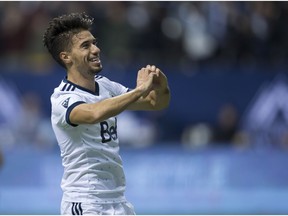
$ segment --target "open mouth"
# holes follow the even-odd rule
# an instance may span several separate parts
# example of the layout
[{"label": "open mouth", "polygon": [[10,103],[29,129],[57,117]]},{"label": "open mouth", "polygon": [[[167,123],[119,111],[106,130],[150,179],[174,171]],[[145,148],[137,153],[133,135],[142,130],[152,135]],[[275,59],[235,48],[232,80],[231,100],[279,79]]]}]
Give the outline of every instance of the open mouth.
[{"label": "open mouth", "polygon": [[94,58],[90,58],[89,61],[91,62],[100,64],[101,62],[100,58],[98,57],[92,57]]}]

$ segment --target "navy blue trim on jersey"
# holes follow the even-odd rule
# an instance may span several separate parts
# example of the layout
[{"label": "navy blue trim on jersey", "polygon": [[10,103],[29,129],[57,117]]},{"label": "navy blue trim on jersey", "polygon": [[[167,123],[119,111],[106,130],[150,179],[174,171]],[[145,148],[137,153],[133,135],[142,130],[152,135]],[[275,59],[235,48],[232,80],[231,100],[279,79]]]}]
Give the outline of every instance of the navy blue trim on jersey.
[{"label": "navy blue trim on jersey", "polygon": [[61,90],[61,91],[65,91],[68,84],[69,83],[66,83]]},{"label": "navy blue trim on jersey", "polygon": [[72,215],[76,215],[74,208],[75,208],[75,203],[73,201],[71,211],[72,211]]},{"label": "navy blue trim on jersey", "polygon": [[73,202],[72,201],[72,205],[71,212],[72,210],[72,215],[83,215],[83,211],[81,205],[81,203]]},{"label": "navy blue trim on jersey", "polygon": [[92,91],[76,84],[66,79],[68,78],[66,76],[63,80],[63,81],[65,84],[61,90],[62,91],[74,91],[76,87],[77,88],[83,91],[85,91],[89,93],[94,95],[99,96],[99,85],[95,80],[95,92]]},{"label": "navy blue trim on jersey", "polygon": [[103,78],[104,77],[100,75],[96,75],[95,78],[97,80],[99,80]]},{"label": "navy blue trim on jersey", "polygon": [[74,91],[76,87],[73,83],[68,83],[68,82],[62,87],[61,91]]},{"label": "navy blue trim on jersey", "polygon": [[79,101],[77,102],[76,102],[71,105],[70,105],[66,111],[66,115],[65,116],[66,122],[70,125],[74,127],[79,126],[76,124],[71,123],[69,116],[70,118],[70,114],[73,109],[74,108],[79,105],[85,103],[84,101]]},{"label": "navy blue trim on jersey", "polygon": [[79,205],[80,214],[83,215],[83,210],[80,202]]}]

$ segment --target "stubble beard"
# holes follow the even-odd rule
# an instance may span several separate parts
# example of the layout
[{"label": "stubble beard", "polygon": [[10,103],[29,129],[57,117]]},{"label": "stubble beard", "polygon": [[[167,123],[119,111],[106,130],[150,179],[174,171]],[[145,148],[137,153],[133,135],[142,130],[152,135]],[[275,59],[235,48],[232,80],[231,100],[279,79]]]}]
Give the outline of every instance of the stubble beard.
[{"label": "stubble beard", "polygon": [[100,67],[95,69],[91,69],[87,72],[90,74],[94,76],[98,74],[102,71],[103,67],[101,66],[103,65],[99,66]]}]

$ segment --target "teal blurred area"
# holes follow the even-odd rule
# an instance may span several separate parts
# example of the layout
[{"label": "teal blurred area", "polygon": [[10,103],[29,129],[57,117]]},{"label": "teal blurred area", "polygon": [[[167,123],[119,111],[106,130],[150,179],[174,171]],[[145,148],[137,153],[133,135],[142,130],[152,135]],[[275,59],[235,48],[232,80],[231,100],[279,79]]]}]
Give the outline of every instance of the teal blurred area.
[{"label": "teal blurred area", "polygon": [[[177,144],[162,143],[167,148],[151,147],[144,149],[123,148],[121,152],[127,179],[127,199],[134,204],[137,214],[274,214],[288,214],[287,204],[288,194],[288,174],[286,165],[288,161],[288,153],[270,148],[256,149],[222,148],[206,148],[190,150],[177,147]],[[61,160],[58,151],[45,152],[29,148],[5,151],[6,160],[5,165],[0,173],[0,214],[59,214],[61,195],[60,184],[62,173]]]}]

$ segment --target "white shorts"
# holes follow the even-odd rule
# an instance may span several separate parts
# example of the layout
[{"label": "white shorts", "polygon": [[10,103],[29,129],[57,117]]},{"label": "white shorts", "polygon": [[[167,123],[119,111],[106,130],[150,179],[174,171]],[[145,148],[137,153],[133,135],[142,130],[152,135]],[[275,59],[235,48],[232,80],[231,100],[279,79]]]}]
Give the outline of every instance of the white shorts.
[{"label": "white shorts", "polygon": [[114,203],[108,204],[101,204],[87,203],[81,202],[83,203],[77,202],[71,202],[63,201],[62,199],[61,206],[61,215],[135,215],[134,208],[131,203],[127,202]]}]

